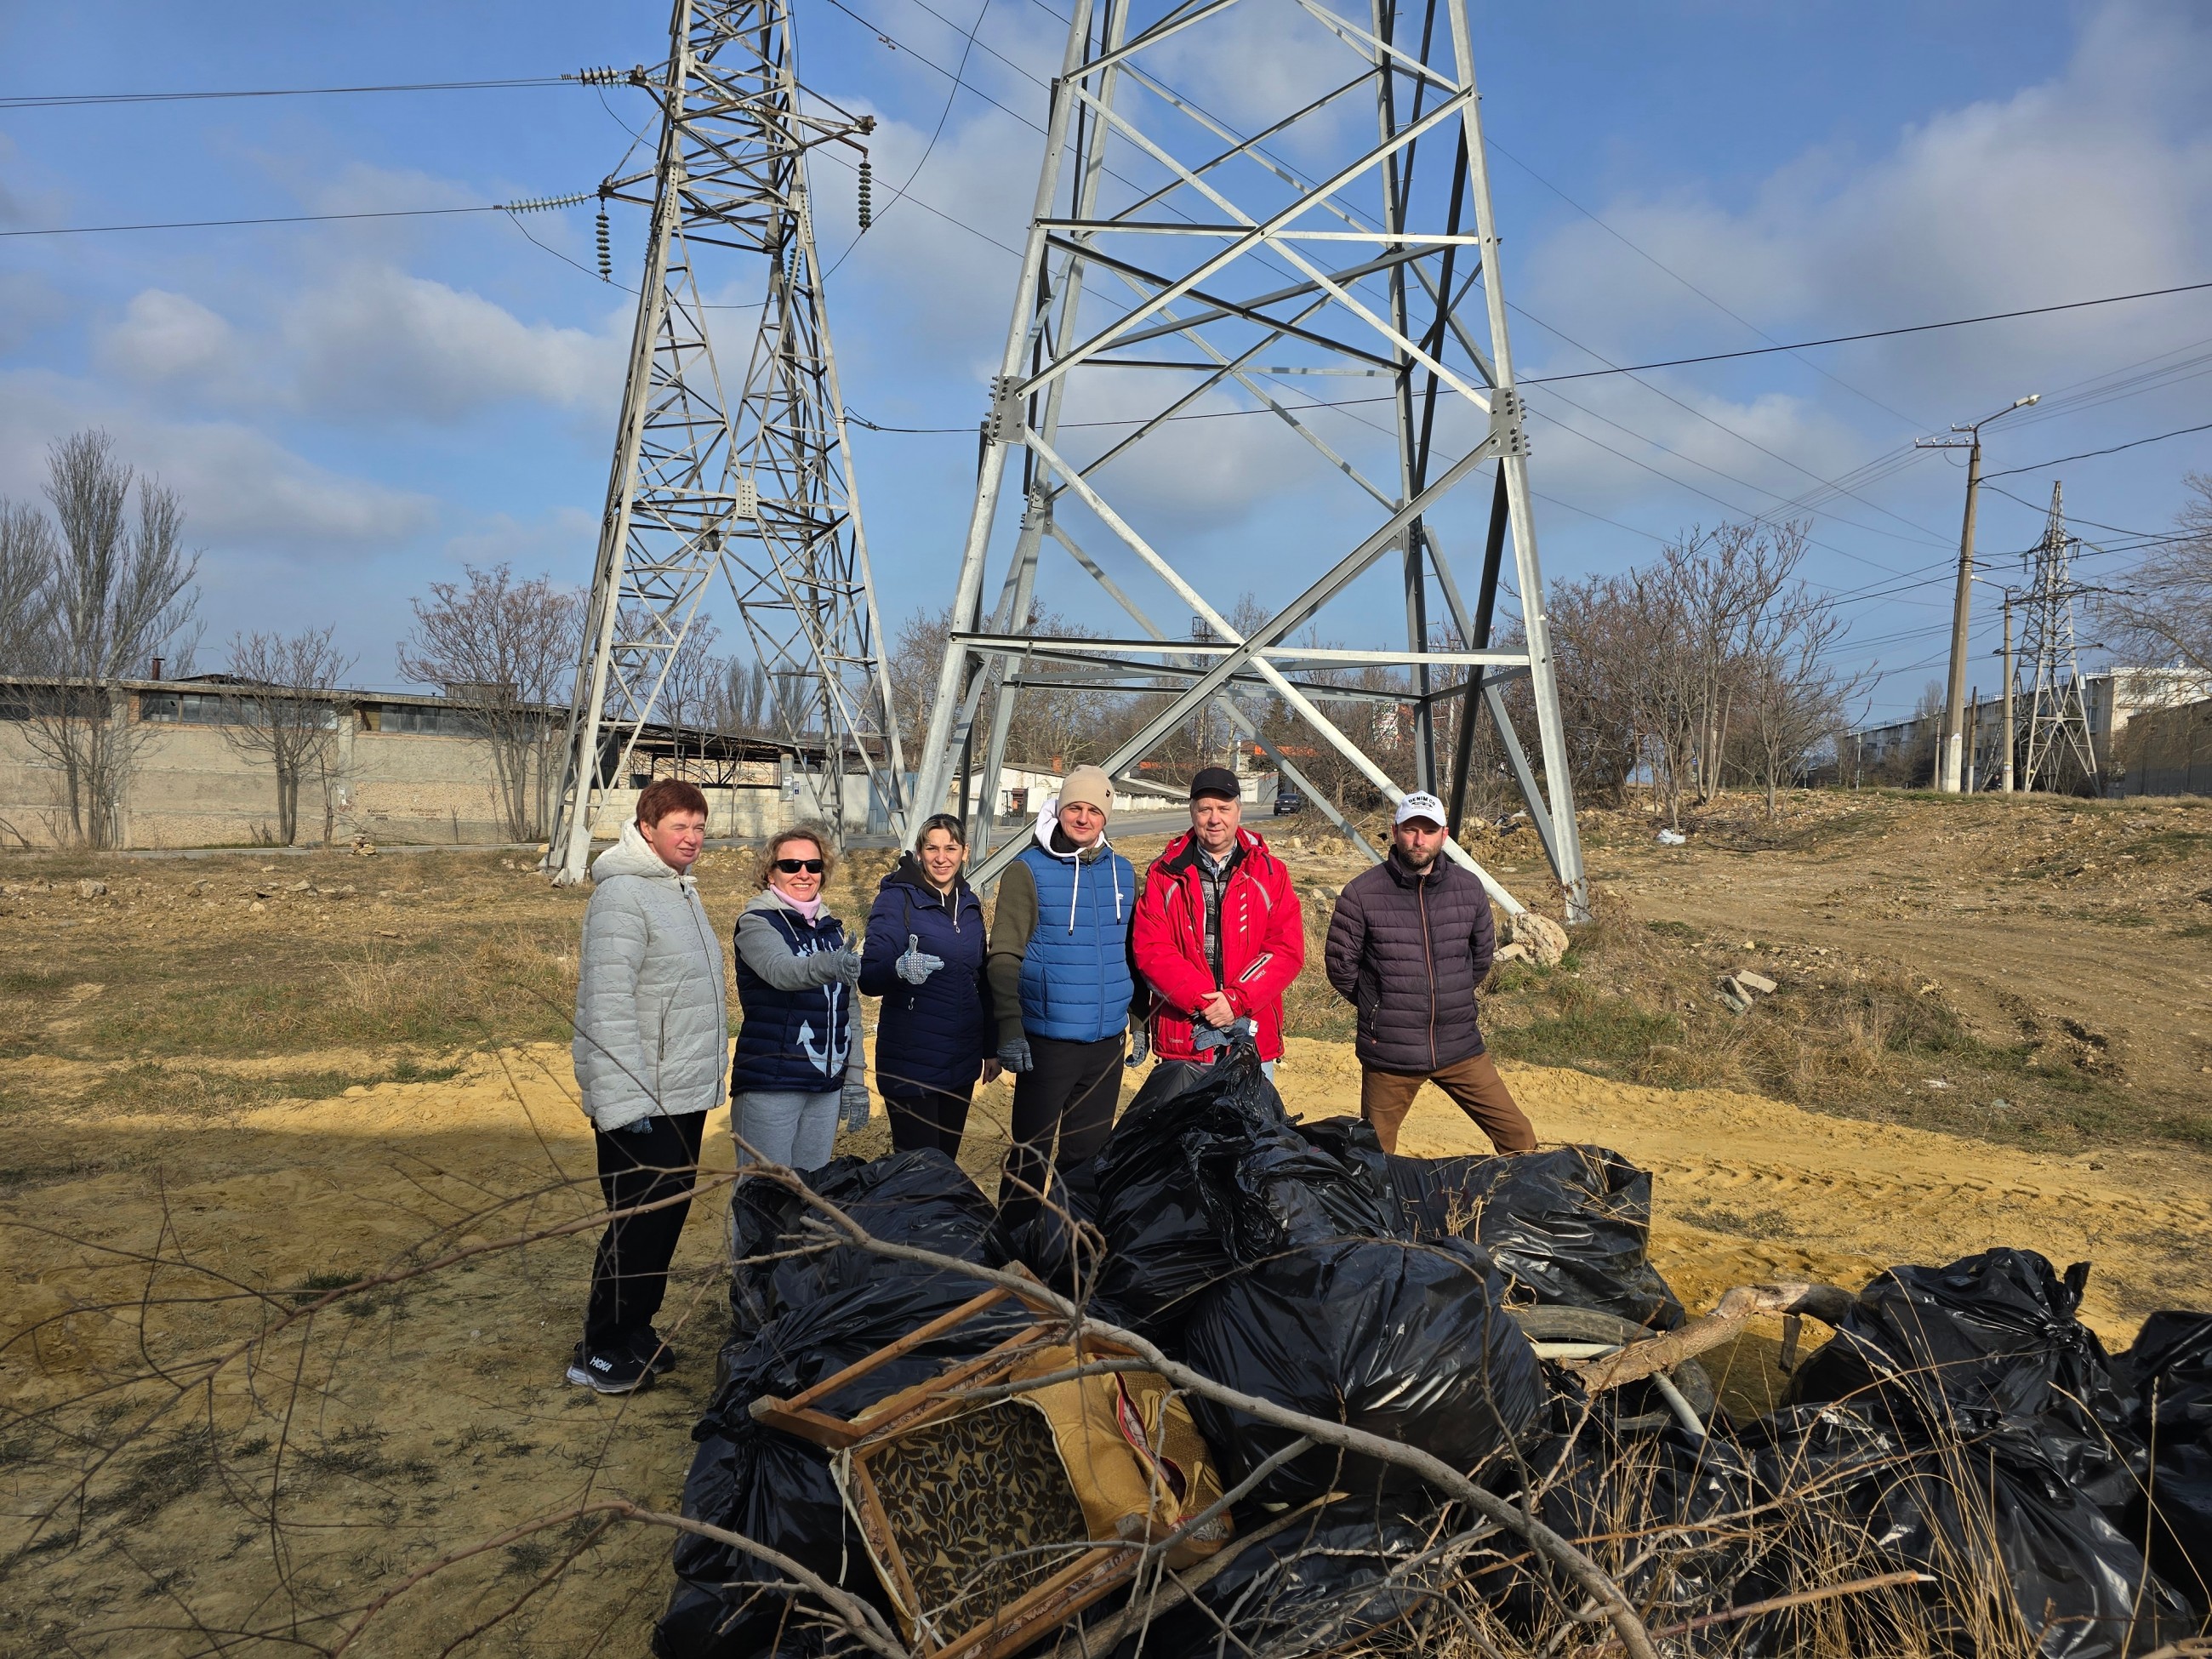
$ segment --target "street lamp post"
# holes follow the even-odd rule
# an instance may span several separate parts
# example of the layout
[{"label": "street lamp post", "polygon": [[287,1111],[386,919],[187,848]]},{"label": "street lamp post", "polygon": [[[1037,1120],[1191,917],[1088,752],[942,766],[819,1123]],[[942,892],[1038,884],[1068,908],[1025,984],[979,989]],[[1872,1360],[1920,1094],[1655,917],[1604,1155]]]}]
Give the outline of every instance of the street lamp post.
[{"label": "street lamp post", "polygon": [[1968,472],[1956,586],[1947,687],[1945,720],[1935,781],[1938,792],[1960,793],[1962,778],[1967,631],[1970,619],[1975,525],[1981,460],[1981,427],[2039,400],[2039,394],[2029,394],[1976,422],[1953,425],[1951,432],[1969,436],[1918,440],[1916,447],[1926,448],[1969,448]]}]

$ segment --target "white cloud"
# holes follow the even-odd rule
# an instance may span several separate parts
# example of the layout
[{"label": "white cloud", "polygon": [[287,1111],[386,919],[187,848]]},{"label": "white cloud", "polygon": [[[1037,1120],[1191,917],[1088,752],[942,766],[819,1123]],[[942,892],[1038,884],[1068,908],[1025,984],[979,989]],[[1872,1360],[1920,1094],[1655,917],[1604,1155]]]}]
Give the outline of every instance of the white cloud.
[{"label": "white cloud", "polygon": [[291,401],[321,412],[399,416],[444,423],[479,408],[516,399],[565,406],[611,402],[620,384],[620,346],[614,336],[524,321],[484,296],[379,263],[346,267],[326,283],[306,290],[288,306],[276,330],[292,381]]},{"label": "white cloud", "polygon": [[[2212,78],[2212,12],[2178,4],[2122,0],[2090,14],[2067,70],[2053,82],[1937,114],[1899,133],[1890,151],[1860,167],[1832,154],[1806,155],[1777,168],[1743,206],[1723,205],[1688,188],[1668,199],[1614,201],[1601,216],[1656,258],[1769,331],[1807,324],[1845,328],[1963,315],[2144,289],[2199,278],[2212,258],[2212,137],[2204,125],[2201,90]],[[2060,368],[2078,351],[2106,365],[2141,341],[2150,350],[2171,331],[2171,313],[2124,308],[2040,319],[2033,325],[1964,330],[1869,346],[1823,362],[1850,362],[1887,382],[1893,398],[1979,402],[2039,362]],[[1587,222],[1571,225],[1544,243],[1517,289],[1523,301],[1613,353],[1646,348],[1686,324],[1698,342],[1744,343],[1742,330]]]},{"label": "white cloud", "polygon": [[235,331],[226,319],[188,295],[151,288],[132,297],[119,321],[96,337],[96,353],[101,367],[131,379],[153,380],[189,374],[201,375],[228,367],[237,348]]},{"label": "white cloud", "polygon": [[434,521],[435,506],[427,497],[324,468],[250,427],[228,421],[179,421],[153,413],[83,384],[39,370],[0,374],[0,494],[37,500],[47,446],[74,430],[99,426],[113,434],[123,459],[177,490],[187,512],[186,539],[192,544],[219,550],[233,543],[288,552],[310,565],[331,550],[381,547],[419,533]]}]

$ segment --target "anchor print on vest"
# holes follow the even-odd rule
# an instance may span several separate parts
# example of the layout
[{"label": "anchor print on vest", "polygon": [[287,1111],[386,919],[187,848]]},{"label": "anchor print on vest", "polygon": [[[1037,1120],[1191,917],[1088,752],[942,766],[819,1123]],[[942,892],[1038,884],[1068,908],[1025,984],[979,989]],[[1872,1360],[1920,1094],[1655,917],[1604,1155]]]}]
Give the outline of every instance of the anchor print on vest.
[{"label": "anchor print on vest", "polygon": [[824,988],[825,1001],[829,1004],[828,1041],[826,1047],[817,1045],[811,1021],[802,1023],[799,1034],[799,1046],[825,1078],[835,1076],[844,1069],[849,1051],[849,1032],[840,1029],[845,1024],[836,1018],[838,994],[842,987]]}]

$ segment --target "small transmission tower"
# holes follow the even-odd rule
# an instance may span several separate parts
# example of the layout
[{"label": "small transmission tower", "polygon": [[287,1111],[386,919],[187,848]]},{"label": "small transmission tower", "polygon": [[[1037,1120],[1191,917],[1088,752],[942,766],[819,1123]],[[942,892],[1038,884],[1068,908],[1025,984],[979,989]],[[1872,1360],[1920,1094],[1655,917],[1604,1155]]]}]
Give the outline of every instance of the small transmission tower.
[{"label": "small transmission tower", "polygon": [[[810,212],[805,152],[827,143],[858,149],[874,124],[799,94],[789,0],[675,0],[669,58],[658,68],[586,76],[647,89],[661,110],[657,154],[650,168],[609,178],[599,195],[647,207],[650,218],[636,318],[547,862],[557,882],[581,880],[590,850],[592,793],[619,782],[677,656],[719,576],[769,685],[777,732],[798,757],[802,799],[838,835],[852,827],[846,781],[861,775],[896,827],[903,829],[902,764]],[[763,281],[766,298],[741,360],[718,358],[703,296],[747,277]]]},{"label": "small transmission tower", "polygon": [[2083,695],[2073,614],[2073,599],[2085,591],[2073,585],[2070,576],[2071,542],[2065,528],[2061,483],[2054,482],[2045,535],[2033,554],[2033,579],[2024,601],[2027,611],[2017,693],[2027,707],[2022,789],[2059,788],[2076,779],[2094,780],[2099,775]]},{"label": "small transmission tower", "polygon": [[[1377,792],[1395,800],[1412,787],[1449,793],[1456,829],[1475,723],[1487,712],[1576,921],[1587,904],[1528,484],[1523,403],[1516,389],[1465,0],[1075,0],[1010,328],[984,427],[981,472],[953,600],[953,629],[917,772],[916,804],[976,811],[979,850],[990,827],[1015,702],[1029,688],[1147,696],[1142,722],[1103,763],[1115,775],[1213,708],[1249,739],[1260,738],[1251,700],[1286,708]],[[1375,609],[1404,617],[1405,648],[1353,651],[1306,639],[1316,617],[1369,574]],[[1395,780],[1325,711],[1363,700],[1409,711],[1410,778]],[[1176,82],[1201,62],[1241,89],[1234,126]],[[1115,619],[1101,635],[1048,637],[1031,624],[1054,577],[1050,611]],[[1543,781],[1507,718],[1506,691],[1528,678]],[[1266,619],[1237,626],[1200,588],[1216,571],[1222,598],[1254,588]],[[1240,509],[1263,524],[1227,559],[1206,532]],[[1334,503],[1245,485],[1253,474],[1335,489]],[[1334,811],[1276,744],[1257,745],[1315,805]],[[1444,550],[1480,549],[1480,577],[1463,591]],[[1437,715],[1458,710],[1457,756],[1438,757]],[[988,880],[1022,845],[1018,835],[975,868]],[[1020,501],[1018,530],[997,532],[1003,496]],[[996,538],[1006,563],[994,600],[985,591]],[[1517,638],[1497,614],[1501,591],[1517,599]],[[1282,46],[1287,70],[1245,69]]]}]

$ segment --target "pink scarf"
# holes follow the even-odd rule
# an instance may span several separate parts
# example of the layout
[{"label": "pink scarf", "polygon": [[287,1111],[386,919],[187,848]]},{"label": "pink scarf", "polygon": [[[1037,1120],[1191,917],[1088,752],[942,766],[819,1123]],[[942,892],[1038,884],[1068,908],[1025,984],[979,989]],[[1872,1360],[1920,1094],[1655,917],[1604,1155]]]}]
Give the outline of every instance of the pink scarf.
[{"label": "pink scarf", "polygon": [[811,926],[818,921],[823,901],[819,894],[809,900],[799,899],[777,888],[775,894],[784,903],[799,913]]}]

